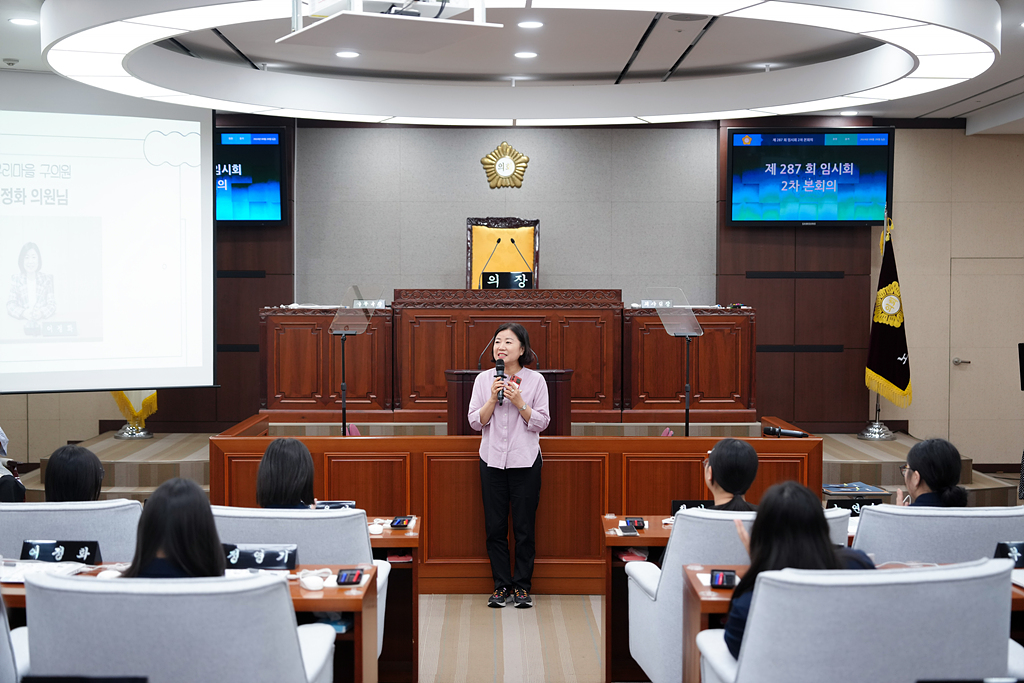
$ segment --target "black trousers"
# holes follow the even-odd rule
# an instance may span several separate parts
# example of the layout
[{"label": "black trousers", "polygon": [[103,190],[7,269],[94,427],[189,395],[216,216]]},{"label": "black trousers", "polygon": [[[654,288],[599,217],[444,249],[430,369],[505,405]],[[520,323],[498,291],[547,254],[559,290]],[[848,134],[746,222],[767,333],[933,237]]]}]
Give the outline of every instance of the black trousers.
[{"label": "black trousers", "polygon": [[[542,457],[539,453],[532,467],[504,469],[490,468],[481,458],[480,467],[486,535],[486,544],[496,590],[502,587],[519,588],[530,591],[535,555],[535,522],[541,486]],[[508,535],[508,523],[510,508],[515,544],[515,561],[514,574],[511,568]]]}]

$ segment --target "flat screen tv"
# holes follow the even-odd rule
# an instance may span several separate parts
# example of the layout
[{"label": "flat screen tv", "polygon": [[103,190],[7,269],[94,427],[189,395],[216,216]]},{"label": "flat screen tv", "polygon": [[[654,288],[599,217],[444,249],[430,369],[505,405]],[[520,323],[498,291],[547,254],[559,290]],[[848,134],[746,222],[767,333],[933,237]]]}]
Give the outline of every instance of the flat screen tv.
[{"label": "flat screen tv", "polygon": [[278,226],[284,224],[284,207],[287,206],[283,189],[283,156],[284,128],[227,128],[217,127],[213,146],[215,193],[215,216],[218,227],[243,226]]},{"label": "flat screen tv", "polygon": [[892,207],[892,188],[894,128],[872,127],[868,128],[728,128],[727,169],[728,225],[758,227],[783,226],[843,227],[883,224],[886,207]]}]

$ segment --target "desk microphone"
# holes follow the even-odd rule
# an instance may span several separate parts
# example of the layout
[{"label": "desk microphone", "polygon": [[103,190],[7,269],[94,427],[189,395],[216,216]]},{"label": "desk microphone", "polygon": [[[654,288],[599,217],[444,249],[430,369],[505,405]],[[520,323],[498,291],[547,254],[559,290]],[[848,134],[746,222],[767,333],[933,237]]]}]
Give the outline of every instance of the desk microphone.
[{"label": "desk microphone", "polygon": [[768,436],[789,437],[799,438],[808,437],[807,433],[799,431],[783,429],[777,427],[765,426],[763,429],[763,434]]},{"label": "desk microphone", "polygon": [[[495,367],[496,373],[496,377],[505,378],[505,364],[503,359],[497,359]],[[498,396],[498,404],[500,407],[503,403],[503,389],[499,389]]]},{"label": "desk microphone", "polygon": [[532,269],[519,249],[515,242],[514,238],[510,238],[511,242],[516,249],[527,268],[527,272],[532,271]]},{"label": "desk microphone", "polygon": [[480,284],[479,288],[482,289],[482,278],[483,274],[486,270],[487,264],[488,266],[491,259],[492,259],[498,245],[501,241],[501,238],[498,238],[493,249],[491,253],[481,270],[480,279]]}]

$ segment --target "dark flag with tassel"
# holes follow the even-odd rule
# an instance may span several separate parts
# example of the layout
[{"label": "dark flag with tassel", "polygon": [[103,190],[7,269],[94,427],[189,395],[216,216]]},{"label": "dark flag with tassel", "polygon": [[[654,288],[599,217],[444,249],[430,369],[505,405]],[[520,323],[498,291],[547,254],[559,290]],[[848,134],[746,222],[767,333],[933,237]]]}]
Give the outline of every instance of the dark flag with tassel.
[{"label": "dark flag with tassel", "polygon": [[880,244],[882,261],[872,321],[865,379],[867,387],[899,407],[907,407],[912,401],[910,366],[903,307],[891,235],[892,223],[887,217]]}]

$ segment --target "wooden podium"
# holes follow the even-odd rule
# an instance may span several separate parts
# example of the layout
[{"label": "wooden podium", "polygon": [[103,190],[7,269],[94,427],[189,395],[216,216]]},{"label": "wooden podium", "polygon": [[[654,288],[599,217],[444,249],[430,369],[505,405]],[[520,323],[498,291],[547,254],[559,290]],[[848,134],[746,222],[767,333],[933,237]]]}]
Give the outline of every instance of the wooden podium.
[{"label": "wooden podium", "polygon": [[[471,436],[478,433],[469,424],[468,411],[475,380],[482,370],[465,370],[449,369],[444,371],[447,381],[447,434],[453,436]],[[544,377],[548,388],[550,424],[541,434],[543,436],[571,436],[571,378],[574,370],[556,369],[538,370]]]}]

